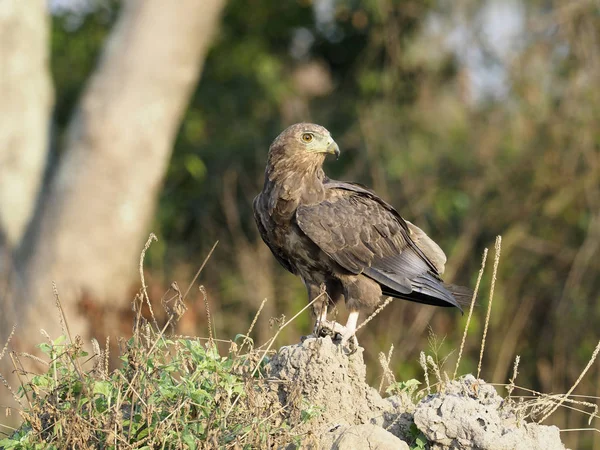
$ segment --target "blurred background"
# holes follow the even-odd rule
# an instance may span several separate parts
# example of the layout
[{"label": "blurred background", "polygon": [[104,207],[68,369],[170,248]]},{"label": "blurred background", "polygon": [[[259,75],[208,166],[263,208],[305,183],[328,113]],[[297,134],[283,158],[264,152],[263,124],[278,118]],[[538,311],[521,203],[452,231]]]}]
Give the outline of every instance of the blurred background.
[{"label": "blurred background", "polygon": [[[484,247],[492,247],[496,234],[504,238],[482,376],[488,382],[507,383],[516,354],[522,356],[516,384],[547,393],[565,393],[578,377],[600,337],[600,4],[593,0],[493,0],[456,2],[445,0],[179,0],[168,4],[159,0],[0,0],[0,345],[4,343],[15,323],[19,324],[11,343],[14,349],[30,350],[43,339],[41,327],[54,337],[61,333],[53,290],[54,281],[72,332],[104,342],[106,335],[127,337],[131,332],[131,301],[140,288],[139,254],[151,230],[159,237],[146,256],[145,277],[157,316],[162,320],[160,302],[174,280],[185,290],[216,240],[220,241],[198,280],[206,289],[217,338],[229,339],[246,331],[263,299],[268,298],[252,337],[260,345],[275,333],[270,318],[290,317],[307,303],[302,282],[280,267],[260,239],[253,223],[251,201],[261,188],[269,143],[286,125],[306,120],[327,126],[343,151],[340,160],[326,162],[326,172],[333,178],[357,181],[370,187],[436,240],[448,255],[447,281],[474,286]],[[376,356],[395,344],[392,366],[398,379],[423,378],[417,359],[422,350],[430,352],[430,329],[436,336],[439,359],[451,354],[445,368],[451,375],[466,318],[454,311],[395,301],[359,334],[373,384],[382,375]],[[476,371],[492,266],[489,258],[460,373]],[[207,321],[201,293],[194,287],[188,298],[189,310],[179,324],[178,334],[208,336]],[[548,420],[562,429],[589,428],[583,405],[566,405]],[[592,404],[600,398],[600,363],[596,362],[574,393]],[[600,449],[600,431],[562,432],[563,441],[572,448]],[[293,343],[312,329],[308,312],[284,330],[276,345]],[[1,362],[3,375],[11,374],[6,358]]]}]

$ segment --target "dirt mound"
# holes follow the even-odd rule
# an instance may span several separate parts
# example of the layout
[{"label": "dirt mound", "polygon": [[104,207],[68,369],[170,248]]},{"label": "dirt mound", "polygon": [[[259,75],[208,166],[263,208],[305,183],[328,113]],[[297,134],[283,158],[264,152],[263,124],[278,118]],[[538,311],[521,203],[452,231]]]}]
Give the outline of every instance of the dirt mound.
[{"label": "dirt mound", "polygon": [[564,449],[557,428],[518,421],[515,415],[492,386],[469,375],[447,384],[442,392],[427,396],[415,405],[405,396],[381,397],[378,392],[366,383],[366,371],[361,348],[349,357],[329,337],[308,339],[300,344],[282,347],[269,363],[268,370],[270,380],[279,402],[290,417],[302,417],[306,419],[299,429],[307,438],[305,445],[315,448],[347,450],[356,448],[397,449],[409,448],[407,443],[414,445],[415,432],[414,423],[427,438],[431,449],[519,449],[543,450]]},{"label": "dirt mound", "polygon": [[460,379],[451,382],[446,385],[443,392],[428,396],[419,402],[414,413],[414,422],[432,444],[432,449],[494,449],[498,450],[527,449],[564,450],[557,427],[519,421],[513,408],[499,396],[494,387],[470,375],[466,375]]}]

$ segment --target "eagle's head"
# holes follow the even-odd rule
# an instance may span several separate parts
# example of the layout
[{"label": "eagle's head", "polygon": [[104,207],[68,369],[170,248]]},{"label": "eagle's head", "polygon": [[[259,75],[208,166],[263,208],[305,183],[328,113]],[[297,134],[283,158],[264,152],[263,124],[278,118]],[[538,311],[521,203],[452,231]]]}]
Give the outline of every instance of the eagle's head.
[{"label": "eagle's head", "polygon": [[276,156],[280,158],[296,160],[309,160],[313,159],[322,161],[326,154],[333,154],[339,158],[340,151],[338,146],[331,136],[329,131],[320,125],[309,123],[299,123],[290,126],[283,131],[273,142],[270,147],[270,152],[271,156]]}]

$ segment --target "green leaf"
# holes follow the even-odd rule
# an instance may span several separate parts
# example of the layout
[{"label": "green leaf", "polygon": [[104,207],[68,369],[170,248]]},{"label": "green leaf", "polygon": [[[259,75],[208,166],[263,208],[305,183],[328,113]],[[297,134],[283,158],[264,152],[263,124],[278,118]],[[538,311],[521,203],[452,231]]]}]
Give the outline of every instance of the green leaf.
[{"label": "green leaf", "polygon": [[398,382],[391,384],[386,390],[387,395],[392,395],[397,392],[405,392],[412,395],[417,389],[421,382],[415,379],[410,379],[410,380]]},{"label": "green leaf", "polygon": [[8,438],[0,440],[0,447],[7,450],[12,449],[18,446],[21,443],[17,440],[14,440],[10,438]]},{"label": "green leaf", "polygon": [[52,385],[52,379],[46,375],[37,375],[32,378],[31,383],[33,385],[39,387],[46,388]]},{"label": "green leaf", "polygon": [[187,431],[182,437],[183,442],[187,445],[190,450],[196,450],[197,446],[195,437]]},{"label": "green leaf", "polygon": [[83,389],[83,385],[82,382],[78,381],[74,381],[72,384],[72,385],[71,389],[73,393],[77,394],[81,393]]},{"label": "green leaf", "polygon": [[93,390],[93,394],[99,394],[103,395],[108,398],[108,396],[109,398],[111,393],[112,387],[111,383],[107,381],[96,381],[94,384]]},{"label": "green leaf", "polygon": [[237,342],[238,340],[239,339],[244,338],[244,341],[249,341],[251,345],[254,345],[254,343],[253,339],[243,334],[236,334],[235,339],[234,337],[234,342]]},{"label": "green leaf", "polygon": [[50,344],[46,343],[42,343],[38,345],[38,346],[43,353],[47,355],[50,355],[52,352],[53,348]]}]

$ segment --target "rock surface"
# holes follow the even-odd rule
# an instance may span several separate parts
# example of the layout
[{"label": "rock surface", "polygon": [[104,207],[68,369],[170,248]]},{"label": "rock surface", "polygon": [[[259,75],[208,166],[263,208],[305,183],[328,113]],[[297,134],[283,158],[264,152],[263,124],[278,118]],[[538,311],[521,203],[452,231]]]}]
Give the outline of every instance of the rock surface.
[{"label": "rock surface", "polygon": [[[312,448],[345,450],[366,448],[382,450],[407,449],[414,445],[415,433],[422,432],[429,442],[430,449],[490,449],[564,450],[557,428],[519,421],[512,407],[499,396],[494,387],[469,375],[445,384],[441,391],[421,399],[415,406],[406,395],[382,398],[377,391],[366,383],[366,368],[362,355],[362,348],[348,357],[329,337],[308,339],[300,344],[282,347],[268,364],[269,380],[278,402],[292,421],[301,425],[295,431],[311,438],[302,448]],[[304,415],[310,416],[308,420],[297,420]]]},{"label": "rock surface", "polygon": [[319,436],[323,436],[340,425],[345,427],[366,424],[374,425],[399,437],[408,436],[412,418],[398,397],[382,398],[377,391],[366,383],[366,368],[362,355],[362,348],[350,356],[345,355],[340,346],[333,343],[330,337],[323,338],[309,338],[301,344],[283,347],[279,351],[270,361],[270,377],[283,382],[278,384],[278,394],[280,403],[288,406],[289,410],[301,410],[309,405],[315,405],[315,416],[308,425],[311,431]]},{"label": "rock surface", "polygon": [[433,449],[482,449],[499,450],[524,449],[565,450],[561,442],[558,428],[551,426],[544,426],[533,423],[519,422],[513,409],[499,396],[494,387],[470,375],[446,384],[443,392],[430,395],[420,401],[414,413],[414,422],[430,442]]},{"label": "rock surface", "polygon": [[410,450],[408,444],[384,429],[378,426],[370,424],[364,424],[348,427],[341,426],[321,436],[320,443],[322,449],[341,450],[354,450],[358,449],[381,450],[387,450],[391,449],[402,450]]}]

